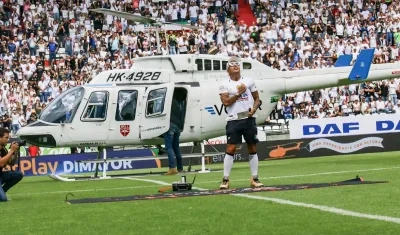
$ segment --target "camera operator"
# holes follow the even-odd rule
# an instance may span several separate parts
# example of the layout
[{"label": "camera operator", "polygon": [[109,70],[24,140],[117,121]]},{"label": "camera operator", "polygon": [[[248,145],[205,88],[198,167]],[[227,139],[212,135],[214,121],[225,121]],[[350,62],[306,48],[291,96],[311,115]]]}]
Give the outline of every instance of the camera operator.
[{"label": "camera operator", "polygon": [[3,168],[8,165],[12,166],[14,161],[14,157],[18,154],[16,154],[19,149],[18,144],[14,142],[12,143],[9,151],[5,148],[8,143],[10,131],[0,126],[0,202],[4,202],[8,200],[6,194],[7,191],[12,187],[22,180],[23,176],[22,172],[8,171],[3,171]]}]

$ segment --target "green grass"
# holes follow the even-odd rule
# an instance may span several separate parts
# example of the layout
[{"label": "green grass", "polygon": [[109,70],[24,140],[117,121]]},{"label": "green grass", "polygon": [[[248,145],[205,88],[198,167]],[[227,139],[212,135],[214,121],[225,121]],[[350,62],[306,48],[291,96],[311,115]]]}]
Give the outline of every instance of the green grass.
[{"label": "green grass", "polygon": [[[147,234],[151,235],[162,234],[238,234],[242,235],[259,234],[280,235],[293,234],[316,235],[339,234],[398,234],[400,224],[376,220],[348,216],[302,207],[227,195],[144,201],[86,204],[68,204],[64,202],[67,192],[72,192],[76,198],[98,197],[156,193],[161,186],[154,183],[124,179],[117,179],[79,182],[59,182],[46,177],[27,177],[7,194],[13,201],[0,204],[1,212],[0,226],[3,234],[74,234]],[[259,196],[332,207],[363,213],[400,218],[400,204],[398,200],[400,194],[398,172],[400,168],[399,152],[375,154],[349,155],[315,158],[260,162],[259,174],[264,184],[271,185],[341,181],[353,178],[357,175],[362,176],[366,180],[386,180],[391,182],[384,184],[347,186],[303,190],[255,193],[249,194]],[[247,163],[235,163],[231,178],[231,187],[249,187],[250,171]],[[210,189],[217,189],[222,176],[221,171],[197,175],[195,186]],[[167,182],[180,181],[180,176],[147,176],[143,178]],[[209,165],[213,168],[221,169],[222,165]],[[191,173],[187,177],[189,181],[194,177]]]}]

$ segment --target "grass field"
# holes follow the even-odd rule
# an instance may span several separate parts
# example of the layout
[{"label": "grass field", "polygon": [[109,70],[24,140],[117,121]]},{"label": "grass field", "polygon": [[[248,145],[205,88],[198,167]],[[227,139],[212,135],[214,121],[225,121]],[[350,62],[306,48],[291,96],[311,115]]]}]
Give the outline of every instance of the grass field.
[{"label": "grass field", "polygon": [[[400,180],[398,174],[400,167],[400,152],[376,154],[350,155],[328,157],[274,161],[260,161],[260,180],[266,185],[275,185],[299,183],[333,182],[351,179],[358,175],[367,180],[390,181],[384,184],[345,186],[303,190],[254,193],[243,195],[226,195],[182,198],[147,201],[138,201],[71,205],[64,202],[66,193],[71,192],[77,198],[118,196],[156,193],[161,185],[180,180],[180,176],[153,176],[80,182],[59,182],[46,177],[27,177],[7,194],[13,201],[1,204],[1,226],[2,234],[74,234],[147,234],[151,235],[162,234],[230,234],[249,235],[253,234],[284,235],[301,235],[356,234],[369,235],[398,234],[400,230]],[[249,187],[250,171],[247,163],[235,163],[231,178],[231,187]],[[195,186],[205,189],[217,189],[222,176],[221,171],[197,175]],[[222,165],[211,165],[211,168],[221,169]],[[191,181],[194,175],[190,174],[186,177]]]}]

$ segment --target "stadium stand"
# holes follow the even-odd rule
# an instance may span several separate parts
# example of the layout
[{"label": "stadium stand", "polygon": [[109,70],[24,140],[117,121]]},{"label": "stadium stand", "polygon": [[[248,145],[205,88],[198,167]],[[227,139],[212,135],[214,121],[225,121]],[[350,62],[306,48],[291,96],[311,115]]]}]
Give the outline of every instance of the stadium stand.
[{"label": "stadium stand", "polygon": [[[129,68],[136,57],[157,55],[154,32],[148,26],[129,24],[123,19],[89,13],[88,9],[102,7],[160,19],[185,24],[192,23],[204,28],[193,32],[172,29],[168,31],[168,46],[162,34],[162,54],[199,53],[206,54],[217,45],[219,54],[255,59],[277,70],[297,70],[320,69],[333,66],[338,56],[342,54],[352,55],[355,60],[361,48],[376,48],[374,63],[399,63],[400,29],[400,1],[382,0],[339,0],[195,0],[119,0],[101,1],[79,0],[70,1],[64,0],[49,1],[27,0],[0,0],[0,9],[0,107],[1,125],[15,131],[36,119],[46,104],[67,89],[84,84],[101,71],[120,68]],[[324,118],[353,115],[374,115],[400,112],[400,93],[399,78],[394,80],[331,88],[284,95],[267,122],[270,129],[278,132],[288,130],[288,119],[313,118]],[[239,11],[237,17],[234,6],[237,2]]]}]

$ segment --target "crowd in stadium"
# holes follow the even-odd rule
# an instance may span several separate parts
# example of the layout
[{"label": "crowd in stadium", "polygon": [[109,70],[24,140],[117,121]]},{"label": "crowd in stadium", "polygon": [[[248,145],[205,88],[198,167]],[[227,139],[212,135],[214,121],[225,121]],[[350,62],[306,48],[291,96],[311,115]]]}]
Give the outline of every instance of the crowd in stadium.
[{"label": "crowd in stadium", "polygon": [[[187,32],[182,30],[169,32],[167,44],[163,33],[161,36],[162,54],[208,53],[212,49],[218,48],[219,54],[254,59],[278,70],[293,70],[320,69],[333,66],[338,56],[342,54],[352,54],[354,61],[362,48],[376,48],[374,63],[399,63],[400,29],[400,5],[398,0],[268,0],[244,0],[250,6],[256,19],[250,26],[239,20],[241,12],[237,0],[170,0],[166,1],[152,0],[110,0],[102,1],[80,0],[70,1],[64,0],[50,1],[28,0],[1,0],[0,5],[0,70],[1,74],[0,105],[1,123],[14,131],[35,120],[47,103],[67,89],[84,84],[101,71],[120,68],[130,68],[133,64],[133,59],[137,57],[157,55],[155,32],[138,31],[135,25],[111,16],[92,13],[88,9],[101,7],[120,11],[131,12],[136,15],[149,16],[166,21],[195,24],[203,29]],[[279,103],[271,118],[320,118],[364,114],[400,112],[400,91],[399,80],[395,80],[286,94]]]}]

